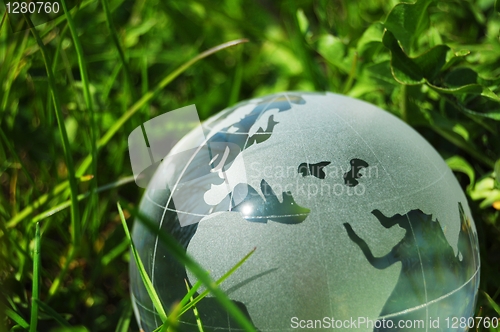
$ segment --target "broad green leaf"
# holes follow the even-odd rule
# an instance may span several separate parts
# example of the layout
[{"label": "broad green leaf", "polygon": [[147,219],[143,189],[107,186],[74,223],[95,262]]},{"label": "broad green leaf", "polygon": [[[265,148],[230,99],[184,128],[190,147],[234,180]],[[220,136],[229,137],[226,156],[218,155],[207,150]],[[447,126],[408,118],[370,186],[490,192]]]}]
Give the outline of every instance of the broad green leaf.
[{"label": "broad green leaf", "polygon": [[[456,88],[448,88],[438,87],[431,84],[427,83],[428,86],[439,93],[448,94],[460,95],[465,94],[476,94],[480,95],[497,102],[500,102],[500,97],[487,88],[478,84],[471,84],[463,86]],[[479,112],[469,109],[463,105],[459,103],[454,103],[456,107],[465,113],[473,115],[492,119],[500,121],[500,109],[490,110],[486,112]]]},{"label": "broad green leaf", "polygon": [[403,52],[394,36],[390,31],[386,30],[384,34],[382,42],[391,52],[391,69],[393,76],[395,80],[402,84],[409,85],[421,84],[425,81],[421,70],[418,65]]},{"label": "broad green leaf", "polygon": [[473,94],[481,94],[483,88],[481,85],[477,84],[471,84],[454,88],[449,88],[439,87],[428,83],[428,86],[434,90],[441,93],[449,94],[453,94],[457,95],[470,93]]},{"label": "broad green leaf", "polygon": [[449,68],[456,63],[462,60],[468,55],[471,54],[469,50],[464,49],[456,52],[448,52],[448,56],[446,60],[446,64],[444,65],[442,69],[443,71]]},{"label": "broad green leaf", "polygon": [[408,53],[415,37],[419,36],[422,31],[428,26],[429,21],[429,17],[426,10],[433,0],[418,0],[414,3],[399,3],[392,9],[384,23],[385,27],[394,34],[397,40],[399,40],[404,50]]},{"label": "broad green leaf", "polygon": [[383,43],[391,52],[391,70],[395,79],[402,84],[408,85],[412,85],[424,83],[426,79],[432,81],[437,75],[446,62],[446,55],[450,47],[443,45],[439,45],[432,48],[417,57],[411,58],[402,50],[394,36],[390,31],[385,31],[383,38]]},{"label": "broad green leaf", "polygon": [[472,84],[477,84],[477,80],[478,76],[474,70],[464,67],[460,67],[462,68],[457,68],[451,71],[445,78],[445,84],[451,88],[455,88]]},{"label": "broad green leaf", "polygon": [[319,37],[318,39],[316,48],[319,54],[325,58],[329,62],[343,72],[347,74],[350,70],[350,66],[344,62],[346,47],[340,39],[330,34],[326,34]]},{"label": "broad green leaf", "polygon": [[494,185],[494,180],[491,176],[487,176],[477,181],[475,186],[470,192],[470,197],[474,200],[483,200],[480,204],[480,208],[486,208],[491,207],[493,203],[500,200],[500,190],[496,189]]},{"label": "broad green leaf", "polygon": [[494,101],[500,102],[500,97],[488,88],[483,86],[482,89],[481,95],[490,99]]},{"label": "broad green leaf", "polygon": [[430,26],[427,31],[426,34],[422,34],[419,39],[423,39],[427,41],[430,48],[440,45],[445,44],[443,41],[440,31],[434,26]]},{"label": "broad green leaf", "polygon": [[309,22],[303,10],[299,8],[296,13],[296,15],[300,31],[305,36],[308,31],[309,27]]},{"label": "broad green leaf", "polygon": [[486,113],[479,112],[471,110],[465,107],[461,106],[460,109],[465,113],[480,117],[487,118],[495,120],[500,121],[500,109],[492,111],[490,111]]},{"label": "broad green leaf", "polygon": [[459,156],[454,156],[447,159],[446,160],[447,165],[454,171],[459,171],[457,172],[465,173],[469,178],[470,182],[469,187],[470,187],[474,186],[475,178],[475,173],[471,165],[463,158]]},{"label": "broad green leaf", "polygon": [[382,62],[369,65],[365,68],[366,72],[370,77],[378,79],[393,85],[397,85],[397,83],[395,82],[393,77],[391,71],[390,61],[384,61]]},{"label": "broad green leaf", "polygon": [[466,128],[461,124],[460,123],[456,123],[453,127],[452,130],[459,135],[464,138],[465,141],[470,141],[470,135]]},{"label": "broad green leaf", "polygon": [[[357,82],[349,91],[347,95],[354,98],[359,98],[367,94],[380,90],[380,87],[375,84],[366,82],[360,82],[362,83]],[[392,81],[394,82],[394,81],[391,76]]]},{"label": "broad green leaf", "polygon": [[474,142],[468,141],[464,138],[462,134],[456,131],[456,122],[444,117],[441,113],[434,110],[426,110],[426,117],[429,127],[450,142],[474,157],[476,161],[480,162],[488,167],[493,167],[494,162],[489,157],[485,156]]},{"label": "broad green leaf", "polygon": [[449,50],[449,47],[444,45],[439,45],[430,49],[424,53],[414,59],[414,60],[420,68],[422,72],[422,74],[428,81],[432,81],[437,75],[445,64],[446,60],[446,55]]},{"label": "broad green leaf", "polygon": [[359,40],[356,47],[358,54],[362,55],[369,46],[374,43],[378,43],[382,42],[382,38],[384,33],[384,25],[380,22],[376,22],[368,27],[368,28],[363,34]]}]

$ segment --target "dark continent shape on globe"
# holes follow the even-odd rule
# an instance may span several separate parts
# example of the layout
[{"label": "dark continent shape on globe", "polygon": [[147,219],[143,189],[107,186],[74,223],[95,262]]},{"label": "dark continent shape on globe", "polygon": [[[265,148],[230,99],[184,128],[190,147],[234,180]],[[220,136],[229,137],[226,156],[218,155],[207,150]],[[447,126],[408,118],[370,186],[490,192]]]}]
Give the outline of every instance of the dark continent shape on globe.
[{"label": "dark continent shape on globe", "polygon": [[[274,120],[274,115],[268,115],[267,126],[265,129],[261,127],[252,135],[250,135],[250,130],[259,118],[264,117],[267,111],[273,109],[278,109],[278,112],[284,112],[290,110],[293,104],[304,104],[305,100],[298,94],[294,94],[289,96],[271,96],[263,100],[248,114],[238,123],[225,128],[222,129],[208,140],[208,144],[219,142],[227,142],[235,144],[239,146],[241,151],[255,144],[261,143],[267,140],[271,136],[275,126],[279,123]],[[231,126],[237,130],[230,132],[229,130]],[[230,158],[226,163],[229,166],[232,161]]]},{"label": "dark continent shape on globe", "polygon": [[[460,313],[472,310],[473,301],[466,303],[460,303],[462,292],[469,293],[471,288],[478,287],[475,282],[469,283],[476,273],[479,266],[479,255],[472,250],[477,244],[477,239],[459,201],[458,206],[461,219],[461,225],[458,246],[459,252],[455,255],[452,248],[447,241],[437,220],[433,222],[432,217],[419,210],[413,210],[404,215],[397,214],[389,218],[385,216],[377,209],[371,212],[377,218],[382,226],[388,229],[397,225],[405,230],[405,236],[389,253],[382,257],[374,257],[365,241],[357,236],[349,224],[344,224],[350,239],[358,245],[370,263],[377,269],[385,269],[397,262],[402,262],[402,267],[398,281],[380,314],[381,317],[392,321],[396,327],[400,321],[417,320],[427,316],[434,317],[439,315],[429,311],[439,309],[442,316],[442,307],[444,302],[449,303],[449,317],[456,316]],[[442,302],[440,309],[429,304],[438,300]],[[394,331],[400,329],[380,328],[375,328],[374,331]],[[426,310],[425,315],[421,313]]]},{"label": "dark continent shape on globe", "polygon": [[369,164],[363,160],[355,158],[350,160],[351,169],[347,172],[344,175],[344,181],[347,186],[353,187],[357,185],[358,185],[359,181],[356,180],[362,176],[359,172],[362,168],[365,168],[369,166]]},{"label": "dark continent shape on globe", "polygon": [[[179,210],[183,211],[197,203],[196,211],[190,211],[182,216],[182,225],[197,223],[207,214],[222,211],[229,211],[232,206],[230,196],[215,206],[207,205],[204,200],[203,195],[209,189],[211,184],[223,184],[223,180],[217,177],[213,170],[219,166],[223,173],[232,166],[233,162],[245,149],[259,145],[270,138],[275,127],[279,122],[274,121],[274,114],[269,114],[269,110],[278,110],[278,113],[289,111],[293,104],[304,104],[305,100],[298,94],[291,94],[287,96],[276,95],[265,98],[254,107],[251,112],[245,115],[239,122],[223,128],[213,135],[199,148],[189,149],[166,159],[166,163],[174,165],[178,176],[173,198]],[[260,127],[251,135],[250,130],[260,118],[267,118],[266,127]],[[229,149],[229,154],[225,154],[225,148]]]},{"label": "dark continent shape on globe", "polygon": [[324,179],[326,176],[324,170],[322,169],[332,163],[329,161],[322,161],[324,162],[314,163],[316,164],[301,163],[298,168],[298,173],[302,174],[303,177],[311,175],[319,179]]},{"label": "dark continent shape on globe", "polygon": [[266,223],[269,220],[285,224],[296,224],[304,221],[310,212],[310,209],[299,206],[294,200],[293,195],[289,192],[282,192],[282,202],[280,202],[272,189],[266,181],[262,179],[261,184],[261,189],[264,195],[263,199],[251,186],[247,185],[248,189],[248,194],[241,203],[234,207],[231,211],[240,212],[243,218],[249,221]]}]

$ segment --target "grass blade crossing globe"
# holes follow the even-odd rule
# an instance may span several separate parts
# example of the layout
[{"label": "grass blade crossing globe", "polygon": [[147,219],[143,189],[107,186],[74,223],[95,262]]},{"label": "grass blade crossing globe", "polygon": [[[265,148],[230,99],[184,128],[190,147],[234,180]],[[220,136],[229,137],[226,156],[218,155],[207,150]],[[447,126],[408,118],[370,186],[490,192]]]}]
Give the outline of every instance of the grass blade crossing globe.
[{"label": "grass blade crossing globe", "polygon": [[[159,231],[171,233],[182,245],[188,254],[209,271],[216,281],[256,246],[256,252],[220,286],[259,331],[292,331],[304,328],[368,331],[403,331],[452,330],[452,318],[473,316],[478,289],[480,261],[476,230],[465,196],[453,174],[441,157],[416,131],[392,115],[368,103],[332,93],[285,92],[243,102],[216,115],[181,140],[159,166],[141,202],[140,211],[158,223]],[[198,279],[172,257],[155,235],[138,221],[133,231],[133,239],[166,311],[187,294],[185,279],[192,287]],[[130,267],[135,314],[142,329],[149,332],[161,324],[133,261]],[[208,296],[196,305],[205,331],[236,331],[240,328],[213,297]],[[179,331],[198,331],[194,314],[190,311],[180,317]]]}]

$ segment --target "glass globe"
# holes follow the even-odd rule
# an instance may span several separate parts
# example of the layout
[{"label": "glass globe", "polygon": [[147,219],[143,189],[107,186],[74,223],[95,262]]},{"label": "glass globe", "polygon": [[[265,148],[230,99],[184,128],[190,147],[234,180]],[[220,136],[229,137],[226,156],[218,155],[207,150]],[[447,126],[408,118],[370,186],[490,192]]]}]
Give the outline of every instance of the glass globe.
[{"label": "glass globe", "polygon": [[[203,136],[197,131],[189,134],[175,146],[157,170],[141,202],[140,211],[158,223],[159,231],[171,233],[192,257],[217,280],[254,248],[256,252],[220,286],[259,331],[292,331],[304,328],[319,330],[394,331],[452,330],[452,318],[473,316],[478,291],[480,262],[476,230],[465,196],[453,174],[441,157],[417,132],[394,116],[366,102],[331,93],[285,92],[243,102],[221,112],[202,124]],[[133,232],[133,241],[167,312],[186,294],[185,279],[192,286],[198,279],[174,259],[154,234],[136,221]],[[131,289],[136,317],[142,329],[150,332],[161,323],[132,260],[130,267]],[[205,331],[233,331],[241,328],[210,294],[196,305]],[[198,331],[194,314],[190,311],[180,317],[178,331]]]}]

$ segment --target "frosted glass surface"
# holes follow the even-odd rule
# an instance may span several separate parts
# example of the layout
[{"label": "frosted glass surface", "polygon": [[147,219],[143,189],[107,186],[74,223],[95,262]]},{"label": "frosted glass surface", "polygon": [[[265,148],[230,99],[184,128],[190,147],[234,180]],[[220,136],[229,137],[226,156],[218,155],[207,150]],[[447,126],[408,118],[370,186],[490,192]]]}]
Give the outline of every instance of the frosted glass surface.
[{"label": "frosted glass surface", "polygon": [[[423,322],[421,327],[414,326],[407,331],[427,331],[429,319],[440,321],[440,330],[446,330],[445,319],[452,316],[468,317],[473,315],[479,283],[479,260],[476,230],[464,195],[453,174],[439,155],[417,132],[392,115],[368,103],[335,94],[287,92],[240,103],[208,120],[203,126],[207,146],[229,143],[235,147],[225,160],[229,167],[214,172],[205,164],[207,158],[165,158],[169,162],[161,164],[152,181],[170,184],[166,189],[148,188],[141,202],[140,210],[158,222],[159,229],[172,234],[195,259],[217,279],[256,246],[256,252],[221,287],[260,331],[297,331],[296,325],[318,320],[322,322],[315,330],[332,330],[327,325],[331,319],[357,321],[356,331],[392,331],[396,329],[372,327],[368,322],[396,326],[409,320]],[[136,221],[133,238],[165,308],[169,308],[186,294],[185,279],[192,285],[197,281],[195,276],[174,260],[154,235]],[[133,262],[130,267],[132,293],[135,313],[142,330],[152,331],[160,322]],[[238,331],[238,326],[213,297],[206,297],[197,306],[206,331]],[[189,312],[181,318],[180,331],[198,331],[193,314]],[[208,175],[197,181],[184,171],[206,169]],[[188,224],[180,222],[185,215],[192,216]],[[174,183],[198,183],[178,187]],[[172,199],[177,194],[183,201]],[[193,141],[188,137],[180,143]]]}]

